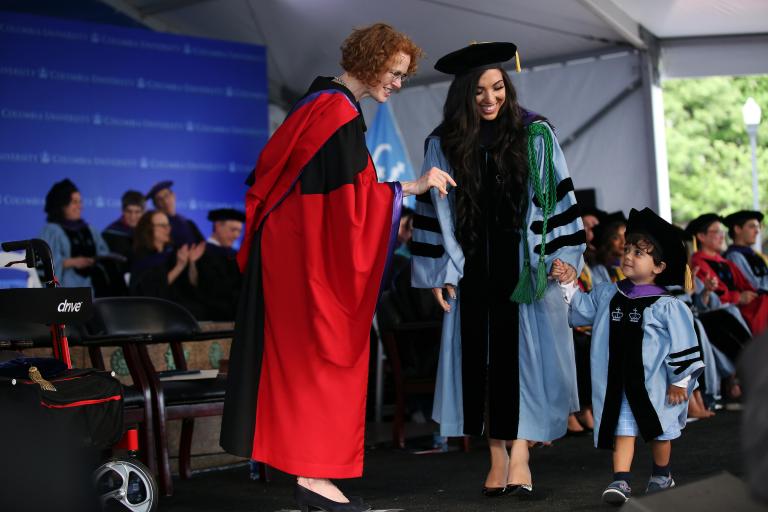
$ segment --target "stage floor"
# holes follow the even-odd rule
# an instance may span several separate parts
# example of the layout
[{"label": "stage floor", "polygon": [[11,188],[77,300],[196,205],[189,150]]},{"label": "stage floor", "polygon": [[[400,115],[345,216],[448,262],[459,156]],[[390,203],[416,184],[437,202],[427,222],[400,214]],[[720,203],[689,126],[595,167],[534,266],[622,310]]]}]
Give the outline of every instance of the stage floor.
[{"label": "stage floor", "polygon": [[[616,510],[600,503],[601,492],[611,479],[611,452],[593,449],[590,437],[567,437],[555,442],[554,446],[532,449],[531,461],[536,497],[525,502],[515,497],[485,498],[480,492],[488,467],[487,448],[482,440],[476,440],[470,453],[454,452],[415,456],[412,452],[429,441],[425,438],[413,440],[409,450],[396,450],[386,445],[367,448],[364,478],[338,482],[349,495],[361,496],[377,510],[420,512],[580,511]],[[228,470],[198,474],[190,480],[175,480],[175,495],[160,502],[162,512],[226,511],[271,512],[296,510],[292,497],[293,478],[273,470],[273,482],[250,481],[247,466]],[[680,440],[673,442],[672,469],[677,485],[684,485],[724,471],[743,476],[739,440],[740,412],[723,410],[713,418],[689,424]],[[638,496],[642,496],[651,468],[650,451],[638,442],[634,468],[634,487]]]}]

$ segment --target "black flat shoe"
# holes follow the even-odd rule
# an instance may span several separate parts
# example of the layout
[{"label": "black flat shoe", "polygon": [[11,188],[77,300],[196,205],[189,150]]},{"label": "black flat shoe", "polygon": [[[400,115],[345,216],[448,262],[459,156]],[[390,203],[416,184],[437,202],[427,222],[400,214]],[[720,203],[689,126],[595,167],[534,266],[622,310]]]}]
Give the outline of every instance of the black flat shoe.
[{"label": "black flat shoe", "polygon": [[358,498],[347,503],[335,502],[302,486],[297,483],[294,490],[294,497],[301,512],[321,511],[328,512],[366,512],[371,510],[371,507]]},{"label": "black flat shoe", "polygon": [[483,495],[487,497],[498,497],[507,494],[507,487],[487,487],[483,486],[482,491]]}]

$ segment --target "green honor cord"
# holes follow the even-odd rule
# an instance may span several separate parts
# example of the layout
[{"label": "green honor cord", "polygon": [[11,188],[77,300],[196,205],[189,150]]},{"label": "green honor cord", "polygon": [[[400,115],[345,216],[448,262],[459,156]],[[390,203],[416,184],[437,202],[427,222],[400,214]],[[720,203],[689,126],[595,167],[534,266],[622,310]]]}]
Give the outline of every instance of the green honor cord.
[{"label": "green honor cord", "polygon": [[[530,304],[542,298],[547,286],[547,275],[545,259],[547,227],[548,219],[554,212],[557,203],[556,190],[557,186],[553,160],[553,139],[550,130],[542,123],[531,123],[528,127],[528,157],[529,177],[535,197],[541,206],[542,214],[542,234],[536,276],[535,289],[531,280],[531,267],[527,232],[529,226],[524,226],[521,238],[524,246],[524,260],[517,285],[509,300],[523,304]],[[540,165],[537,161],[535,143],[537,136],[541,136],[544,143],[544,150],[542,156],[544,164],[543,183],[539,173]]]}]

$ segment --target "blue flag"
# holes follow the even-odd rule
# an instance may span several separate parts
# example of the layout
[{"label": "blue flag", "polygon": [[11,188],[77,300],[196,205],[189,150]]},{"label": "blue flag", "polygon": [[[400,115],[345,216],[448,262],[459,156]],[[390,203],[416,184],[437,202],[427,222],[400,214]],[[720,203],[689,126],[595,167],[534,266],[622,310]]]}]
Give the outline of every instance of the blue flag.
[{"label": "blue flag", "polygon": [[[366,142],[380,181],[411,181],[416,178],[399,128],[388,103],[381,103],[378,108],[376,116],[366,135]],[[407,206],[413,207],[414,198],[410,196],[404,201]]]}]

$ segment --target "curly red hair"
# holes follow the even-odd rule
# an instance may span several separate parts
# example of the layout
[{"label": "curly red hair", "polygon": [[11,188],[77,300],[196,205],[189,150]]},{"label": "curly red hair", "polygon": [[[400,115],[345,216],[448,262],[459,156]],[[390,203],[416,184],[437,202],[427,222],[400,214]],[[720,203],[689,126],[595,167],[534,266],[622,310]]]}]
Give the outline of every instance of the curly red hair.
[{"label": "curly red hair", "polygon": [[406,74],[411,75],[416,72],[418,59],[422,57],[423,51],[407,36],[386,23],[377,23],[366,27],[355,29],[345,40],[341,46],[342,57],[340,64],[345,71],[362,81],[370,85],[375,85],[378,81],[380,75],[387,70],[393,57],[400,52],[410,56],[410,63]]}]

